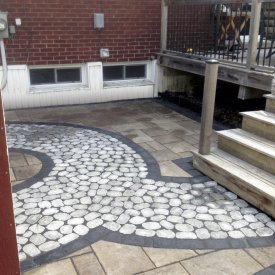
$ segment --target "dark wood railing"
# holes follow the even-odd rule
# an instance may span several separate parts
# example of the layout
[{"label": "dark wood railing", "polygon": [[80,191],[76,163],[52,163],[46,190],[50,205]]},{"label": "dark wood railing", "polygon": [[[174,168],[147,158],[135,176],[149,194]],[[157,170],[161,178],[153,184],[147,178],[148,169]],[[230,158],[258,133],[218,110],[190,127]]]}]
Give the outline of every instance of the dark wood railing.
[{"label": "dark wood railing", "polygon": [[237,63],[248,68],[256,66],[275,67],[275,5],[274,1],[258,0],[172,0],[163,0],[162,7],[162,50],[173,52],[186,56],[194,58],[203,59],[215,58],[221,61],[229,61]]}]

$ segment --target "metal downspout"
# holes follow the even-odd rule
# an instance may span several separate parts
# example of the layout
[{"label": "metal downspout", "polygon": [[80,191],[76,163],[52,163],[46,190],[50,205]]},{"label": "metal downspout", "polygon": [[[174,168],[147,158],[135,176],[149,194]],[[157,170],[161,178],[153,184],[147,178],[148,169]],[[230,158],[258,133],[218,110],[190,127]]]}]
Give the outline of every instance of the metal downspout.
[{"label": "metal downspout", "polygon": [[3,39],[0,39],[0,47],[1,53],[2,65],[3,71],[2,80],[1,84],[0,91],[4,91],[3,90],[5,87],[7,83],[7,67],[6,56],[4,43]]}]

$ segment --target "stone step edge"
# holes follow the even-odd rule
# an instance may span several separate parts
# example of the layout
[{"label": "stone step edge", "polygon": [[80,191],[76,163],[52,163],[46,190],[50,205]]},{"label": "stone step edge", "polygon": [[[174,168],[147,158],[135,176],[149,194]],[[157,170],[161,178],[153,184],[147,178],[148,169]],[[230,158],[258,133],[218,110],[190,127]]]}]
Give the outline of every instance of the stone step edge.
[{"label": "stone step edge", "polygon": [[235,165],[250,174],[254,177],[265,181],[267,185],[268,184],[275,187],[275,175],[264,170],[237,157],[232,155],[231,154],[220,149],[216,148],[210,153],[213,155],[223,160]]},{"label": "stone step edge", "polygon": [[231,129],[229,130],[218,131],[217,133],[218,135],[218,139],[220,137],[230,140],[250,149],[256,151],[269,157],[275,160],[275,143],[246,131],[245,131],[241,129]]},{"label": "stone step edge", "polygon": [[[194,151],[193,158],[193,164],[195,168],[196,168],[209,177],[213,179],[223,186],[236,194],[240,197],[257,207],[266,212],[275,218],[275,187],[271,186],[264,181],[252,175],[243,169],[216,156],[212,154],[208,155],[201,155]],[[211,166],[214,167],[213,173],[211,170]]]},{"label": "stone step edge", "polygon": [[274,93],[270,94],[265,94],[262,96],[268,99],[275,100],[275,93],[273,94]]},{"label": "stone step edge", "polygon": [[[263,122],[270,125],[275,126],[275,113],[273,113],[265,111],[251,111],[247,112],[242,112],[238,113],[240,114],[244,117],[246,117],[257,120],[258,121]],[[265,112],[269,117],[263,115],[261,112]]]}]

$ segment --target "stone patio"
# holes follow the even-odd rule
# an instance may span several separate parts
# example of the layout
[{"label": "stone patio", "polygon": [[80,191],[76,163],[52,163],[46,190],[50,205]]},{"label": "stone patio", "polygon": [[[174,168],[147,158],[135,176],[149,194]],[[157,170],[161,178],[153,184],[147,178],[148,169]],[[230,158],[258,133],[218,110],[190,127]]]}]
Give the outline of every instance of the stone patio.
[{"label": "stone patio", "polygon": [[199,123],[169,109],[156,102],[149,100],[10,111],[6,113],[10,152],[11,175],[14,185],[15,210],[17,221],[18,241],[23,270],[45,263],[49,263],[24,274],[219,274],[253,274],[275,264],[274,251],[274,237],[275,223],[269,217],[195,170],[191,164],[192,151],[198,147]]}]

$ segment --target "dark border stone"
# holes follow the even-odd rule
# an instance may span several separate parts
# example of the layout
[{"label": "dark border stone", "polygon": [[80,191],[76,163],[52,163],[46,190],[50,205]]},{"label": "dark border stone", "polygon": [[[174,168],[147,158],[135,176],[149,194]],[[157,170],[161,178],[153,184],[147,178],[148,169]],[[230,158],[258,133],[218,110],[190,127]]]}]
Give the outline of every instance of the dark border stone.
[{"label": "dark border stone", "polygon": [[54,163],[51,158],[47,155],[43,153],[25,149],[14,148],[10,148],[8,153],[19,153],[31,155],[35,157],[40,160],[42,164],[42,168],[41,169],[37,174],[23,182],[14,186],[12,186],[12,191],[15,192],[29,187],[40,180],[48,175],[52,170],[54,166]]},{"label": "dark border stone", "polygon": [[273,265],[272,265],[254,274],[255,275],[274,275],[275,273],[275,264]]}]

